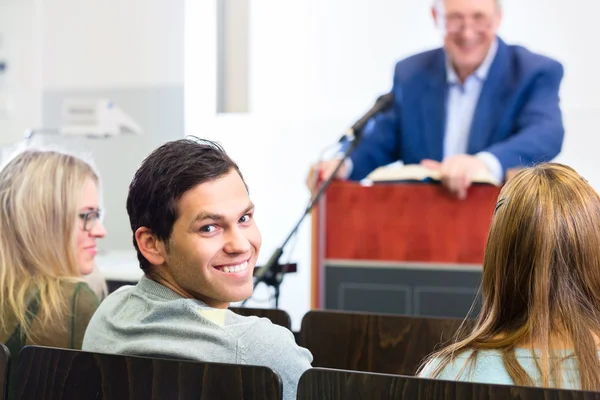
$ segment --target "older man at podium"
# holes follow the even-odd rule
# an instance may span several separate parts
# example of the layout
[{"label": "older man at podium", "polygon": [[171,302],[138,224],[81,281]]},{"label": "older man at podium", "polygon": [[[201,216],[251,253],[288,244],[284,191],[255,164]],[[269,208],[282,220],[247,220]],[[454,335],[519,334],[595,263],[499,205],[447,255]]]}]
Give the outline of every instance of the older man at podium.
[{"label": "older man at podium", "polygon": [[[393,80],[394,103],[391,109],[374,117],[364,129],[364,138],[337,173],[338,179],[361,180],[377,168],[399,160],[407,164],[418,164],[439,171],[443,185],[458,198],[465,198],[474,176],[487,172],[502,183],[508,169],[551,160],[561,151],[564,131],[559,103],[559,89],[564,74],[561,63],[518,46],[508,45],[496,35],[502,16],[499,0],[437,0],[432,9],[434,21],[444,33],[444,47],[414,55],[397,63]],[[314,165],[310,173],[319,172],[322,179],[329,178],[339,161],[334,159]]]}]

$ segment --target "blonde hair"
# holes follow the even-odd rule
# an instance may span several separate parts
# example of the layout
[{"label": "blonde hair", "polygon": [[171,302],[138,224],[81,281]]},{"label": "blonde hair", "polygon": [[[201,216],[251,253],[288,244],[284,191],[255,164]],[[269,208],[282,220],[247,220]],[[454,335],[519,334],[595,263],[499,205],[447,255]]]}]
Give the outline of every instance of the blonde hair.
[{"label": "blonde hair", "polygon": [[86,180],[90,178],[98,184],[98,176],[90,165],[77,157],[57,151],[37,150],[25,150],[14,157],[0,171],[0,328],[5,331],[9,329],[8,321],[16,319],[26,337],[31,333],[27,315],[28,303],[34,294],[39,296],[39,309],[37,317],[44,326],[60,328],[59,322],[67,311],[67,303],[61,291],[61,282],[79,280],[80,274],[75,255],[78,203]]},{"label": "blonde hair", "polygon": [[503,187],[499,196],[490,230],[484,259],[481,289],[482,309],[471,331],[464,327],[452,344],[431,356],[422,366],[435,359],[439,361],[433,372],[434,378],[463,351],[472,350],[465,368],[472,370],[479,350],[498,350],[501,354],[505,368],[516,385],[537,385],[517,361],[515,350],[520,346],[538,350],[539,358],[536,363],[543,386],[563,387],[562,364],[566,357],[557,350],[567,345],[573,352],[567,357],[574,357],[577,364],[581,390],[600,390],[600,365],[597,340],[600,335],[600,197],[589,184],[570,167],[553,162],[522,170]]}]

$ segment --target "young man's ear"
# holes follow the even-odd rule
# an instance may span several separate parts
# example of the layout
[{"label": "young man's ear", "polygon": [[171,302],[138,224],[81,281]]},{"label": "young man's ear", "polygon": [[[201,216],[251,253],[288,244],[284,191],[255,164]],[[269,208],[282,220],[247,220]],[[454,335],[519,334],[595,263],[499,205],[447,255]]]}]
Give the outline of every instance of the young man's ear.
[{"label": "young man's ear", "polygon": [[143,256],[153,265],[162,265],[165,261],[165,248],[164,243],[155,236],[149,228],[145,227],[139,227],[135,233],[135,238],[139,249]]}]

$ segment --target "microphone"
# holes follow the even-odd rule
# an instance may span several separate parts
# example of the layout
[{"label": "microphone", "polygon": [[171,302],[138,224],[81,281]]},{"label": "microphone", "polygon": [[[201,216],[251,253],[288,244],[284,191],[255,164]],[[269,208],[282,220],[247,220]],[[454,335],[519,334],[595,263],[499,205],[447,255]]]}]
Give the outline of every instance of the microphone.
[{"label": "microphone", "polygon": [[342,143],[346,141],[351,141],[355,139],[361,132],[367,123],[372,117],[381,112],[384,111],[393,105],[394,99],[394,93],[388,93],[378,97],[374,105],[356,122],[352,125],[340,139],[339,142]]}]

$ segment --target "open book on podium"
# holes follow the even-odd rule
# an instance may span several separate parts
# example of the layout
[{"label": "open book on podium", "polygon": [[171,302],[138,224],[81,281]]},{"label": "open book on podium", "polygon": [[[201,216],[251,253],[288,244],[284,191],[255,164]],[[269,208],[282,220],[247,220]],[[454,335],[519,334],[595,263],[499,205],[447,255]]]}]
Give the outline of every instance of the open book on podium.
[{"label": "open book on podium", "polygon": [[[438,182],[441,180],[440,175],[440,171],[427,168],[419,164],[413,164],[405,165],[396,163],[377,168],[366,177],[366,180],[376,183],[412,182]],[[496,186],[500,186],[501,183],[487,171],[482,171],[473,177],[473,183],[488,184]]]}]

